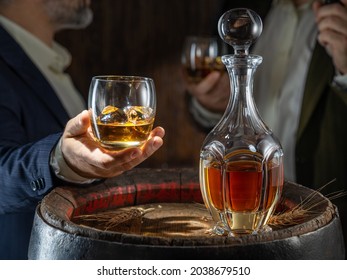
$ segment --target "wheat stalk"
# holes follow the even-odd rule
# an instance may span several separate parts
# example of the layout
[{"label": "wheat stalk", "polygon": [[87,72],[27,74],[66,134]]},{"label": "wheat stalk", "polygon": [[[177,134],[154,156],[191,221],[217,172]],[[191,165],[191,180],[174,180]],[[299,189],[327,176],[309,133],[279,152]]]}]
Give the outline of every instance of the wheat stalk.
[{"label": "wheat stalk", "polygon": [[[317,201],[317,197],[322,190],[336,180],[332,180],[317,190],[317,192],[313,192],[293,208],[285,210],[281,212],[274,213],[269,220],[269,225],[278,226],[288,226],[300,224],[303,219],[311,216],[313,217],[320,213],[315,212],[314,209],[321,204],[326,202],[322,200]],[[329,194],[325,196],[330,200],[333,200],[347,195],[347,191],[337,191]]]},{"label": "wheat stalk", "polygon": [[96,222],[106,230],[112,228],[129,221],[143,217],[147,213],[156,210],[153,208],[144,209],[142,208],[134,208],[127,210],[119,210],[119,209],[102,212],[97,213],[93,214],[80,215],[75,217],[73,217],[81,222]]}]

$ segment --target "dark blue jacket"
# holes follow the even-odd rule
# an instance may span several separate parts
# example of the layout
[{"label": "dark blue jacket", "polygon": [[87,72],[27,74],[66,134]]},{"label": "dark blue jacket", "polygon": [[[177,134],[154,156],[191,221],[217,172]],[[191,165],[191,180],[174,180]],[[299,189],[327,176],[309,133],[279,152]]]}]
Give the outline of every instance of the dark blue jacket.
[{"label": "dark blue jacket", "polygon": [[44,195],[48,193],[52,188],[59,183],[49,167],[50,152],[57,142],[68,119],[67,113],[52,88],[37,68],[21,48],[5,30],[0,25],[0,259],[26,259],[34,212],[35,208]]}]

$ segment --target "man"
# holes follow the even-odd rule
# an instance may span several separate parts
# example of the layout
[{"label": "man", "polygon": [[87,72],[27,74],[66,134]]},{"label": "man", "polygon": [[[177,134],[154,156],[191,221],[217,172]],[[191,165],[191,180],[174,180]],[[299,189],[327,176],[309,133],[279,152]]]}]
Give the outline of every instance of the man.
[{"label": "man", "polygon": [[[343,0],[339,3],[324,5],[320,1],[300,0],[274,0],[264,22],[264,30],[251,52],[263,56],[263,63],[259,66],[254,78],[254,97],[261,116],[281,141],[284,151],[284,172],[287,179],[315,189],[326,186],[323,192],[330,194],[347,190],[347,152],[345,145],[347,133],[347,1]],[[192,96],[191,109],[196,120],[208,131],[219,119],[227,104],[229,96],[228,76],[214,72],[198,84],[188,84],[187,88]],[[340,214],[346,243],[347,245],[347,201],[345,196],[333,201],[338,207]],[[263,1],[264,6],[268,5],[268,1]],[[232,6],[234,1],[227,1]],[[230,9],[224,6],[224,11]]]},{"label": "man", "polygon": [[155,152],[163,143],[164,130],[160,127],[154,128],[149,139],[142,148],[132,148],[121,151],[107,151],[99,147],[92,137],[88,112],[83,110],[84,102],[74,87],[69,76],[63,72],[69,64],[70,58],[68,52],[54,41],[54,36],[58,31],[68,28],[84,28],[93,20],[89,0],[0,0],[0,135],[0,259],[26,259],[34,212],[38,202],[53,188],[65,182],[80,184],[93,182],[97,179],[113,177],[136,166]]}]

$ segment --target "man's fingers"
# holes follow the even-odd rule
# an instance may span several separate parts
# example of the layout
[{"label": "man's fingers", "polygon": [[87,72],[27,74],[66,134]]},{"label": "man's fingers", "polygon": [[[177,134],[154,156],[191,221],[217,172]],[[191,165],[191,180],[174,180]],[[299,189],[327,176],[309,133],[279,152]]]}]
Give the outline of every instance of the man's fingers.
[{"label": "man's fingers", "polygon": [[78,115],[74,118],[70,120],[69,121],[66,126],[65,131],[66,137],[73,137],[81,135],[87,132],[90,125],[89,115],[88,111],[84,110]]}]

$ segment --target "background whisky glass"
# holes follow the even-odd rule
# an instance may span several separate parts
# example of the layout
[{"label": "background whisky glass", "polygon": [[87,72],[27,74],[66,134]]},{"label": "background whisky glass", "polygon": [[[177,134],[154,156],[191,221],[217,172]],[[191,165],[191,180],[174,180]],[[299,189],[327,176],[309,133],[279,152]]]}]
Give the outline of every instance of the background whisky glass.
[{"label": "background whisky glass", "polygon": [[227,45],[223,41],[216,37],[210,37],[188,36],[184,42],[182,53],[181,61],[183,66],[185,78],[190,82],[198,83],[199,82],[210,73],[213,71],[225,71],[226,69],[224,65],[221,60],[221,56],[227,53]]},{"label": "background whisky glass", "polygon": [[105,148],[115,150],[131,147],[139,147],[146,141],[153,127],[156,111],[156,95],[155,86],[153,80],[147,77],[129,76],[97,76],[92,78],[89,91],[88,103],[93,133],[96,140]]}]

